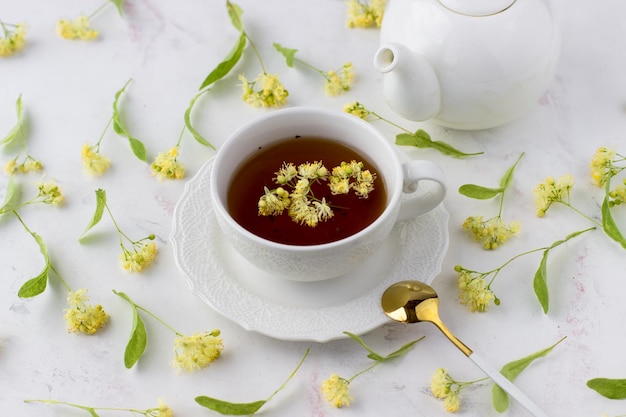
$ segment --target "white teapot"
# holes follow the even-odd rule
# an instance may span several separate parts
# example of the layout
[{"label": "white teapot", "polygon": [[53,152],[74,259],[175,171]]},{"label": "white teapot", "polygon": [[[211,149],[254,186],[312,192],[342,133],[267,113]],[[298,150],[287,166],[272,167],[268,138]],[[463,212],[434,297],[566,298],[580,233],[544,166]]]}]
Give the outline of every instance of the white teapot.
[{"label": "white teapot", "polygon": [[374,65],[383,75],[383,93],[390,107],[401,116],[409,120],[420,121],[431,119],[441,125],[457,129],[469,130],[491,128],[508,122],[524,113],[537,102],[546,90],[553,76],[560,49],[560,34],[547,0],[390,0],[383,18],[380,34],[381,45],[374,57]]}]

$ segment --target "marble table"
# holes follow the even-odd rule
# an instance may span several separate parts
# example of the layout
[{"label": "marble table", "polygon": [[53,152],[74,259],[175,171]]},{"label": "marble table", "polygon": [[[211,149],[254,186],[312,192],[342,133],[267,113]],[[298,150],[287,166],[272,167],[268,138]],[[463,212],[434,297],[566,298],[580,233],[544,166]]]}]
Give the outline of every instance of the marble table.
[{"label": "marble table", "polygon": [[[63,316],[67,289],[52,275],[44,293],[30,299],[16,296],[23,283],[40,272],[44,261],[36,243],[11,213],[0,219],[0,408],[4,416],[85,416],[87,411],[67,407],[25,403],[24,399],[52,399],[102,407],[151,408],[161,397],[178,416],[217,415],[194,402],[195,396],[206,395],[234,402],[249,402],[267,398],[288,377],[308,347],[311,351],[294,378],[258,414],[270,416],[443,416],[448,414],[430,391],[430,378],[437,368],[446,368],[458,381],[478,380],[484,375],[430,324],[404,325],[385,320],[362,334],[363,340],[379,353],[388,353],[412,340],[425,336],[406,356],[384,363],[354,380],[350,386],[354,402],[340,410],[327,405],[320,392],[320,384],[334,372],[347,378],[371,364],[366,351],[351,339],[340,337],[325,341],[306,340],[306,335],[285,340],[250,330],[215,311],[190,289],[179,267],[170,237],[175,208],[186,187],[216,152],[184,134],[179,159],[187,171],[184,179],[160,181],[150,174],[150,163],[159,152],[174,146],[184,126],[184,112],[203,79],[228,52],[237,38],[223,2],[127,0],[121,17],[111,5],[91,21],[101,35],[94,41],[67,41],[55,35],[55,21],[95,10],[100,4],[67,0],[53,2],[0,0],[0,20],[28,23],[27,46],[17,55],[0,60],[0,137],[15,125],[15,101],[22,95],[28,152],[43,162],[44,172],[16,175],[26,200],[43,174],[58,183],[66,197],[64,206],[31,205],[18,211],[25,223],[45,241],[52,264],[74,289],[88,288],[92,303],[102,304],[112,319],[93,336],[68,334]],[[447,172],[450,190],[443,204],[449,216],[444,234],[449,239],[432,283],[441,296],[441,317],[457,336],[497,367],[565,339],[546,357],[535,361],[515,382],[551,416],[614,416],[626,414],[626,402],[606,399],[585,386],[594,377],[626,378],[624,355],[626,272],[626,251],[598,230],[572,240],[552,251],[548,265],[550,310],[544,315],[531,284],[542,254],[529,254],[507,265],[492,286],[502,303],[483,313],[470,312],[459,301],[455,264],[484,272],[527,250],[548,246],[571,232],[592,226],[591,222],[563,206],[553,207],[543,219],[535,215],[533,188],[546,177],[572,174],[576,181],[570,199],[577,208],[599,221],[603,192],[592,184],[588,165],[597,147],[609,146],[626,153],[625,72],[626,33],[618,18],[626,11],[623,1],[552,1],[564,37],[560,62],[547,92],[530,111],[507,125],[482,131],[456,131],[428,122],[410,122],[397,117],[382,98],[381,79],[371,64],[378,42],[377,29],[350,29],[345,26],[346,4],[340,0],[301,1],[240,0],[245,24],[271,73],[279,73],[290,94],[287,106],[315,105],[339,110],[354,100],[412,130],[425,129],[435,138],[469,151],[484,151],[484,155],[457,160],[431,150],[397,147],[403,157],[431,159]],[[150,317],[144,317],[149,339],[146,352],[132,369],[126,369],[122,358],[131,328],[131,309],[113,290],[122,291],[185,334],[220,328],[225,347],[221,358],[204,370],[179,374],[171,365],[174,334]],[[238,126],[272,110],[252,108],[242,101],[237,73],[253,78],[259,71],[258,62],[249,48],[233,72],[197,102],[192,114],[193,125],[217,148]],[[456,191],[463,183],[497,185],[498,178],[524,152],[504,202],[504,219],[521,221],[523,231],[496,251],[485,251],[460,228],[466,216],[497,214],[497,200],[471,200]],[[154,233],[158,249],[156,261],[141,273],[130,273],[120,268],[118,238],[111,220],[106,215],[83,242],[77,241],[95,210],[95,189],[106,189],[109,205],[123,231],[135,239]],[[82,172],[80,150],[84,142],[96,143],[111,116],[114,94],[132,78],[119,103],[126,128],[147,147],[148,164],[135,158],[125,138],[108,129],[101,150],[112,160],[112,168],[98,179]],[[272,46],[273,41],[299,50],[299,54],[327,70],[352,61],[357,76],[350,91],[338,97],[325,96],[318,75],[302,68],[289,68]],[[462,391],[460,416],[497,416],[491,405],[491,384],[486,380]],[[392,142],[398,129],[378,121],[376,125]],[[504,415],[525,417],[526,411],[513,401]],[[0,151],[3,166],[19,150],[4,146]],[[0,174],[0,200],[4,198],[11,178]],[[342,329],[344,317],[331,315],[330,328]],[[626,229],[626,213],[615,210],[615,220]],[[123,414],[101,411],[102,416]]]}]

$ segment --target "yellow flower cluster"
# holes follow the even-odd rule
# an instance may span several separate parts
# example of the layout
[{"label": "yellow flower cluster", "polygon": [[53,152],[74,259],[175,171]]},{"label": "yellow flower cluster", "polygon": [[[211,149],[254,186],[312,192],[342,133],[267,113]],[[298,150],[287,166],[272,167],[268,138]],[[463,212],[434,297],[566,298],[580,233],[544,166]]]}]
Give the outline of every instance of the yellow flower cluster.
[{"label": "yellow flower cluster", "polygon": [[99,176],[103,174],[107,169],[111,167],[110,160],[106,157],[100,154],[98,150],[95,149],[95,146],[92,146],[85,142],[81,149],[81,158],[84,170],[87,173],[94,176]]},{"label": "yellow flower cluster", "polygon": [[151,174],[157,176],[158,180],[171,179],[182,179],[185,175],[185,168],[179,163],[177,159],[179,151],[179,146],[175,146],[170,149],[159,153],[151,165]]},{"label": "yellow flower cluster", "polygon": [[569,204],[569,194],[574,184],[574,179],[572,174],[561,176],[557,181],[551,176],[548,177],[533,190],[537,211],[537,217],[543,217],[547,211],[554,202],[561,202]]},{"label": "yellow flower cluster", "polygon": [[99,33],[98,31],[91,28],[89,18],[83,15],[81,15],[72,21],[65,19],[60,19],[56,25],[56,33],[64,39],[73,40],[92,40],[98,37]]},{"label": "yellow flower cluster", "polygon": [[609,206],[612,207],[618,205],[624,204],[626,201],[626,179],[624,179],[623,182],[624,185],[619,185],[609,192]]},{"label": "yellow flower cluster", "polygon": [[356,102],[349,103],[345,105],[343,111],[347,113],[365,120],[371,113],[371,112],[364,107],[360,102],[354,101]]},{"label": "yellow flower cluster", "polygon": [[152,263],[156,256],[157,250],[156,243],[152,242],[142,244],[140,250],[129,251],[124,248],[124,250],[120,257],[121,264],[124,269],[132,272],[140,272]]},{"label": "yellow flower cluster", "polygon": [[500,217],[495,217],[483,222],[483,216],[469,216],[464,222],[462,227],[469,232],[472,238],[476,241],[482,242],[484,249],[492,250],[496,249],[507,241],[511,237],[519,233],[521,229],[521,223],[518,221],[513,221],[508,225],[503,222]]},{"label": "yellow flower cluster", "polygon": [[459,397],[460,387],[448,373],[442,368],[438,368],[431,379],[431,391],[436,398],[443,399],[445,409],[449,412],[455,412],[459,410],[460,406],[460,399]]},{"label": "yellow flower cluster", "polygon": [[173,411],[163,400],[159,398],[157,404],[157,408],[147,410],[146,417],[173,417],[174,415]]},{"label": "yellow flower cluster", "polygon": [[67,300],[69,308],[65,310],[65,319],[67,323],[68,332],[76,333],[80,332],[91,335],[95,333],[107,323],[109,317],[101,305],[91,305],[87,304],[89,300],[86,289],[80,289],[74,292],[70,291]]},{"label": "yellow flower cluster", "polygon": [[341,377],[337,374],[331,374],[330,378],[322,382],[321,389],[322,395],[328,403],[332,406],[339,408],[350,405],[354,398],[350,395],[349,388],[349,381]]},{"label": "yellow flower cluster", "polygon": [[354,74],[352,70],[352,63],[347,63],[338,71],[329,71],[325,73],[326,78],[325,89],[325,93],[329,96],[337,96],[349,90],[354,78]]},{"label": "yellow flower cluster", "polygon": [[[279,79],[278,75],[274,74],[268,74],[263,72],[252,82],[248,81],[245,76],[240,75],[238,79],[242,82],[243,100],[247,103],[255,107],[282,107],[286,102],[289,94]],[[255,91],[255,86],[258,89]]]},{"label": "yellow flower cluster", "polygon": [[15,25],[13,30],[8,29],[6,24],[0,21],[0,25],[4,33],[4,37],[0,37],[0,57],[7,57],[12,55],[21,50],[26,45],[26,41],[25,39],[27,26],[23,23]]},{"label": "yellow flower cluster", "polygon": [[4,172],[9,175],[14,175],[12,174],[19,173],[36,172],[42,170],[43,166],[41,162],[30,157],[27,157],[22,163],[18,164],[17,159],[13,159],[7,162],[4,167]]},{"label": "yellow flower cluster", "polygon": [[60,206],[64,203],[65,199],[60,189],[54,180],[51,180],[47,182],[41,182],[37,183],[38,188],[39,192],[38,197],[40,197],[42,202],[46,204],[50,204],[54,206]]},{"label": "yellow flower cluster", "polygon": [[454,267],[458,274],[458,287],[460,291],[459,299],[461,304],[466,305],[471,312],[485,312],[492,302],[496,299],[495,295],[482,275],[476,275],[458,265]]},{"label": "yellow flower cluster", "polygon": [[355,28],[380,27],[381,25],[387,3],[387,0],[369,0],[364,3],[360,0],[348,0],[347,5],[347,21],[346,23],[349,28]]},{"label": "yellow flower cluster", "polygon": [[599,147],[596,151],[590,163],[591,175],[593,181],[596,186],[601,187],[605,184],[608,178],[611,174],[611,170],[612,164],[616,155],[616,151],[610,148],[604,147]]},{"label": "yellow flower cluster", "polygon": [[172,364],[175,368],[190,372],[196,369],[201,369],[206,367],[219,358],[224,348],[223,341],[220,335],[220,331],[216,329],[211,332],[197,332],[190,336],[180,336],[175,339],[175,348],[174,346],[175,357]]},{"label": "yellow flower cluster", "polygon": [[[316,227],[320,221],[325,221],[333,217],[333,211],[326,199],[316,199],[313,195],[311,188],[313,184],[322,181],[329,181],[328,187],[333,195],[346,194],[352,189],[360,198],[367,198],[369,193],[374,189],[373,185],[376,175],[368,170],[364,170],[362,162],[351,161],[350,163],[343,162],[338,166],[333,168],[331,176],[320,160],[312,163],[303,163],[297,167],[291,163],[284,163],[273,179],[280,187],[271,190],[264,186],[264,195],[258,200],[258,214],[264,216],[281,215],[286,208],[293,221],[311,227]],[[292,187],[291,193],[282,187]]]}]

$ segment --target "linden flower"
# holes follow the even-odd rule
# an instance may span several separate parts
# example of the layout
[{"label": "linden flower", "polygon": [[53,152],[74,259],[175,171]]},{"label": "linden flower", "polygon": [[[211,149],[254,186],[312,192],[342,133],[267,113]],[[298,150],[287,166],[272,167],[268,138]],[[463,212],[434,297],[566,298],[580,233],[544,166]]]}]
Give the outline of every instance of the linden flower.
[{"label": "linden flower", "polygon": [[387,2],[386,0],[370,0],[369,3],[364,3],[360,0],[348,0],[347,5],[348,5],[347,16],[347,26],[350,28],[364,28],[376,26],[381,27],[382,20]]},{"label": "linden flower", "polygon": [[264,186],[265,194],[260,199],[258,203],[258,213],[265,216],[278,215],[282,214],[285,208],[289,207],[291,202],[289,198],[289,193],[281,187],[271,190]]},{"label": "linden flower", "polygon": [[483,216],[471,216],[466,219],[462,225],[463,229],[467,230],[475,241],[482,242],[484,249],[495,249],[505,243],[509,238],[518,234],[521,229],[521,223],[518,221],[514,221],[507,225],[502,221],[500,217],[495,217],[483,222]]},{"label": "linden flower", "polygon": [[[239,79],[242,83],[243,100],[247,103],[255,107],[282,107],[286,102],[289,94],[279,79],[279,76],[275,74],[268,74],[263,72],[253,82],[249,82],[244,75],[240,75]],[[255,92],[255,86],[257,89]]]},{"label": "linden flower", "polygon": [[551,176],[548,177],[533,190],[537,209],[537,217],[543,217],[547,211],[554,202],[569,204],[569,193],[574,184],[574,179],[572,174],[561,176],[557,181]]},{"label": "linden flower", "polygon": [[360,102],[356,101],[355,102],[349,103],[345,105],[343,111],[352,115],[360,118],[365,120],[372,113],[362,105]]},{"label": "linden flower", "polygon": [[[156,243],[152,242],[146,243],[133,242],[133,251],[128,250],[122,245],[123,252],[120,255],[120,260],[123,268],[131,272],[140,272],[152,263],[156,256],[157,250]],[[154,238],[152,234],[148,239],[152,238]],[[135,248],[139,245],[139,249]]]},{"label": "linden flower", "polygon": [[211,332],[197,332],[190,336],[180,335],[176,337],[174,349],[175,355],[172,365],[180,370],[190,372],[196,369],[201,369],[207,367],[213,362],[219,358],[224,348],[223,341],[220,335],[220,331],[216,329]]},{"label": "linden flower", "polygon": [[170,149],[159,153],[151,165],[151,174],[157,176],[158,180],[171,179],[182,179],[185,174],[185,168],[178,162],[177,158],[179,151],[179,146],[175,146]]},{"label": "linden flower", "polygon": [[[356,195],[362,198],[367,198],[369,193],[374,190],[373,183],[376,178],[376,174],[372,173],[368,170],[363,170],[363,163],[352,160],[350,163],[343,162],[337,167],[333,168],[329,186],[333,194],[344,194],[348,193],[350,189],[354,190]],[[350,179],[355,179],[351,183]]]},{"label": "linden flower", "polygon": [[332,406],[339,408],[350,405],[354,398],[350,395],[349,388],[349,381],[341,377],[337,374],[334,373],[326,380],[322,382],[321,389],[322,394],[327,402]]},{"label": "linden flower", "polygon": [[87,173],[94,176],[99,176],[103,174],[107,169],[111,167],[110,160],[106,157],[100,154],[98,149],[96,145],[92,146],[85,142],[81,149],[81,158],[84,170]]},{"label": "linden flower", "polygon": [[475,383],[482,381],[488,378],[467,382],[460,382],[453,379],[445,369],[439,368],[434,373],[431,380],[431,391],[436,398],[443,399],[444,408],[449,412],[457,412],[460,408],[460,391],[466,387]]},{"label": "linden flower", "polygon": [[349,90],[354,78],[354,74],[352,70],[352,63],[347,63],[338,71],[329,71],[325,73],[326,82],[324,86],[325,92],[328,96],[337,96]]},{"label": "linden flower", "polygon": [[160,397],[157,402],[158,405],[157,408],[147,410],[147,416],[156,417],[173,417],[174,415],[173,411]]},{"label": "linden flower", "polygon": [[18,163],[16,158],[9,161],[5,164],[4,168],[4,172],[9,175],[12,175],[16,173],[24,173],[41,171],[43,169],[43,165],[40,161],[33,158],[28,155],[22,163]]},{"label": "linden flower", "polygon": [[[3,37],[0,37],[0,57],[7,57],[12,55],[21,50],[26,44],[25,36],[27,28],[26,24],[22,23],[15,25],[5,23],[0,20],[0,26],[2,29]],[[13,30],[9,30],[8,26],[12,26]]]},{"label": "linden flower", "polygon": [[87,304],[89,300],[86,289],[80,289],[74,292],[70,291],[67,300],[69,308],[65,310],[65,319],[67,323],[67,328],[68,332],[76,333],[81,332],[85,334],[91,335],[95,333],[107,323],[109,317],[101,305],[91,305]]},{"label": "linden flower", "polygon": [[601,187],[605,184],[608,178],[611,174],[611,167],[616,155],[616,151],[610,148],[604,147],[599,147],[596,151],[590,163],[591,176],[595,185]]},{"label": "linden flower", "polygon": [[460,303],[468,307],[471,312],[485,312],[487,309],[496,299],[495,295],[491,289],[484,276],[481,274],[476,275],[471,271],[466,270],[459,266],[456,266],[455,269],[458,274],[458,287],[460,291],[459,300],[460,298]]},{"label": "linden flower", "polygon": [[56,33],[64,39],[73,40],[92,40],[98,37],[99,32],[91,28],[89,18],[83,15],[81,15],[72,21],[65,19],[58,20],[56,24]]},{"label": "linden flower", "polygon": [[50,204],[54,206],[60,206],[64,203],[65,199],[60,189],[54,180],[51,180],[47,182],[41,182],[37,183],[38,188],[39,192],[38,197],[40,197],[42,202],[46,204]]},{"label": "linden flower", "polygon": [[626,200],[626,178],[623,182],[624,185],[620,185],[616,186],[613,190],[609,192],[609,206],[611,207],[623,204]]}]

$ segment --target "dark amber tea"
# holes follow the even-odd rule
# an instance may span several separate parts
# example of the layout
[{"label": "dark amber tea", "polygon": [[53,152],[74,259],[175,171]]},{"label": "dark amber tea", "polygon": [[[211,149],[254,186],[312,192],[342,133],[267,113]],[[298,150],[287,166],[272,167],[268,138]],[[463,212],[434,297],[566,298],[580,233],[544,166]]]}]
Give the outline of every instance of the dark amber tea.
[{"label": "dark amber tea", "polygon": [[[369,225],[383,212],[386,206],[387,195],[384,183],[377,168],[372,162],[348,147],[327,139],[311,137],[299,137],[294,139],[282,140],[258,149],[236,170],[228,190],[227,207],[232,217],[244,228],[256,235],[275,242],[292,245],[313,245],[333,242],[355,234]],[[283,187],[282,196],[293,190],[286,185],[277,184],[278,172],[288,164],[292,164],[292,172],[302,164],[311,165],[317,163],[327,169],[329,174],[337,167],[341,166],[342,162],[346,164],[362,163],[362,170],[372,174],[370,192],[351,191],[346,194],[337,194],[332,192],[329,186],[330,181],[311,181],[310,194],[315,201],[324,203],[326,207],[332,209],[332,215],[312,226],[302,219],[295,220],[287,208],[282,214],[260,215],[259,201],[268,191]],[[301,177],[295,176],[292,185]],[[291,203],[293,210],[296,203]]]}]

